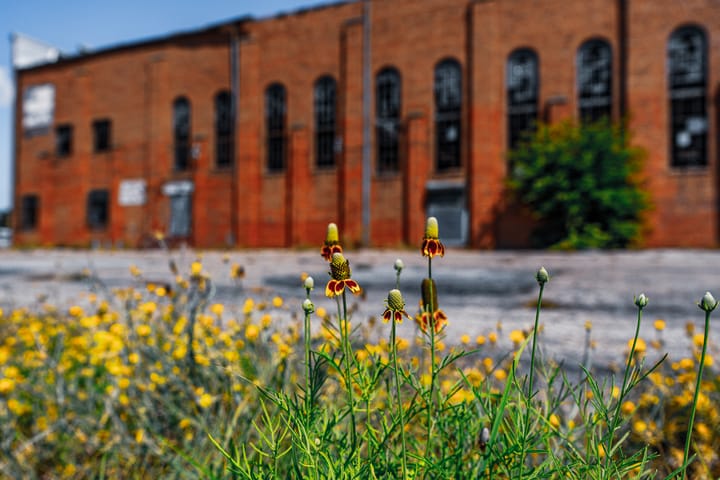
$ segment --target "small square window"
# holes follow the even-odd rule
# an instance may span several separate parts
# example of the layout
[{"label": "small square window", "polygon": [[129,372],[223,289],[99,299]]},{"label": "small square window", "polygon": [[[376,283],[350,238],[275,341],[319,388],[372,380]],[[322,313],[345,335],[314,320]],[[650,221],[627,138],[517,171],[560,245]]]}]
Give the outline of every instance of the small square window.
[{"label": "small square window", "polygon": [[102,119],[93,121],[93,144],[94,152],[99,153],[109,151],[111,148],[111,121],[108,119]]},{"label": "small square window", "polygon": [[56,156],[62,157],[71,155],[72,151],[72,143],[73,129],[72,125],[66,125],[59,125],[56,129]]},{"label": "small square window", "polygon": [[29,195],[24,195],[21,200],[21,206],[19,224],[19,228],[22,230],[32,230],[36,229],[38,223],[39,197],[33,193]]},{"label": "small square window", "polygon": [[89,227],[95,229],[100,229],[104,228],[108,225],[109,215],[109,195],[108,190],[93,190],[89,192],[87,200],[87,222]]}]

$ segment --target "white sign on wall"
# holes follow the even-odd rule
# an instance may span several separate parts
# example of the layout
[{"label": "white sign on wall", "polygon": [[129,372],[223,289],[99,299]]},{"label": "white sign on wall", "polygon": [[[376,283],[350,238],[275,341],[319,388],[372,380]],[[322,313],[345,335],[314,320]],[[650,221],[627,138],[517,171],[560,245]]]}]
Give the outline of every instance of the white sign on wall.
[{"label": "white sign on wall", "polygon": [[146,181],[142,179],[135,179],[133,180],[125,180],[121,181],[119,187],[118,200],[119,206],[138,206],[146,204]]},{"label": "white sign on wall", "polygon": [[53,123],[55,95],[55,88],[53,84],[46,84],[29,86],[23,91],[22,122],[23,129],[26,135],[30,135],[38,133],[47,133]]}]

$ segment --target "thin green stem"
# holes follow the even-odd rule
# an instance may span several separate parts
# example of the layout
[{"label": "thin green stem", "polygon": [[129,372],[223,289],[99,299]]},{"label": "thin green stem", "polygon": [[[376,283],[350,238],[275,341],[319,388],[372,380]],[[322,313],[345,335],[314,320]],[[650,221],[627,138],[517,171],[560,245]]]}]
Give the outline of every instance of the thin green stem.
[{"label": "thin green stem", "polygon": [[355,451],[357,443],[354,406],[353,386],[350,366],[352,358],[352,353],[350,345],[348,327],[347,310],[346,293],[343,289],[342,296],[342,308],[343,314],[340,321],[341,333],[341,341],[344,349],[345,365],[345,381],[348,394],[348,399],[350,412],[351,428],[351,440],[352,450]]},{"label": "thin green stem", "polygon": [[[309,427],[311,414],[311,391],[310,370],[311,352],[310,354],[311,342],[311,325],[310,321],[311,313],[306,310],[305,315],[304,329],[305,365],[305,423],[306,429]],[[306,291],[306,298],[310,300],[310,290],[309,287]]]},{"label": "thin green stem", "polygon": [[429,298],[428,303],[425,307],[428,318],[427,324],[430,334],[430,372],[431,378],[429,396],[428,394],[426,414],[427,430],[425,450],[424,457],[427,459],[430,453],[430,447],[433,425],[434,396],[436,376],[435,367],[435,323],[434,316],[435,306],[433,301],[435,293],[432,278],[432,258],[428,257]]},{"label": "thin green stem", "polygon": [[529,398],[533,396],[533,382],[535,367],[534,369],[535,362],[536,350],[537,338],[537,334],[539,319],[540,314],[542,305],[542,298],[545,284],[541,282],[538,297],[534,326],[533,332],[531,357],[529,379]]},{"label": "thin green stem", "polygon": [[631,374],[631,369],[639,334],[642,317],[642,307],[638,307],[638,311],[635,334],[633,340],[626,364],[622,386],[619,392],[614,414],[609,427],[607,444],[605,448],[605,471],[609,473],[608,465],[610,460],[610,454],[615,431],[617,430],[622,401],[625,395],[625,391]]},{"label": "thin green stem", "polygon": [[390,321],[392,322],[391,333],[391,339],[393,359],[395,383],[396,389],[398,412],[400,423],[400,428],[402,447],[402,478],[407,479],[407,452],[405,434],[405,426],[401,396],[398,368],[397,352],[396,331],[396,326],[394,318]]},{"label": "thin green stem", "polygon": [[684,467],[682,480],[685,480],[687,473],[687,465],[692,434],[696,410],[701,383],[708,340],[709,322],[711,311],[705,311],[705,323],[703,344],[702,348],[700,361],[690,416],[684,451],[684,458],[683,463]]}]

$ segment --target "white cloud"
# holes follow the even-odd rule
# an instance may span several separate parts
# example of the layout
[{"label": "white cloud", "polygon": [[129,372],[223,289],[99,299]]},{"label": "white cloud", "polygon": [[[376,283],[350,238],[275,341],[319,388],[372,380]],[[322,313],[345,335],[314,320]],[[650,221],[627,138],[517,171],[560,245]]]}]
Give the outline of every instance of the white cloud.
[{"label": "white cloud", "polygon": [[14,86],[8,69],[4,66],[0,66],[0,108],[6,107],[10,106],[13,100],[14,96]]}]

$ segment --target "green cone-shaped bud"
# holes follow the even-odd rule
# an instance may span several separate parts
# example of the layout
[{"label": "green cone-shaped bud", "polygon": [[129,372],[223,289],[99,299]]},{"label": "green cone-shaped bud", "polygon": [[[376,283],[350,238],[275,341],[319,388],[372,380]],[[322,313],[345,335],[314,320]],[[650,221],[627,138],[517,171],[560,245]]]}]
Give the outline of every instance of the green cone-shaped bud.
[{"label": "green cone-shaped bud", "polygon": [[643,293],[642,292],[639,296],[635,297],[634,303],[639,309],[643,309],[647,305],[649,300],[647,296]]},{"label": "green cone-shaped bud", "polygon": [[335,223],[329,223],[327,229],[327,233],[325,243],[329,245],[333,245],[339,243],[339,237],[338,228]]},{"label": "green cone-shaped bud", "polygon": [[303,302],[302,306],[305,313],[308,314],[313,313],[315,309],[313,304],[310,299],[305,299]]},{"label": "green cone-shaped bud", "polygon": [[432,312],[437,311],[439,308],[436,284],[434,280],[427,278],[423,279],[421,289],[423,306],[426,311],[430,311],[432,307]]},{"label": "green cone-shaped bud", "polygon": [[399,289],[394,289],[389,291],[387,299],[387,305],[390,310],[397,311],[404,311],[405,306],[405,302]]},{"label": "green cone-shaped bud", "polygon": [[330,271],[331,277],[335,280],[344,280],[349,279],[351,275],[351,271],[349,266],[349,262],[345,259],[342,253],[337,252],[333,254],[332,259],[330,264],[331,272]]},{"label": "green cone-shaped bud", "polygon": [[701,301],[698,305],[702,309],[707,312],[712,312],[716,308],[718,303],[710,292],[706,292]]},{"label": "green cone-shaped bud", "polygon": [[439,239],[439,229],[438,222],[436,217],[428,217],[426,223],[425,238],[432,239]]},{"label": "green cone-shaped bud", "polygon": [[540,267],[536,274],[536,278],[539,285],[543,285],[549,281],[549,275],[547,271],[544,267]]}]

